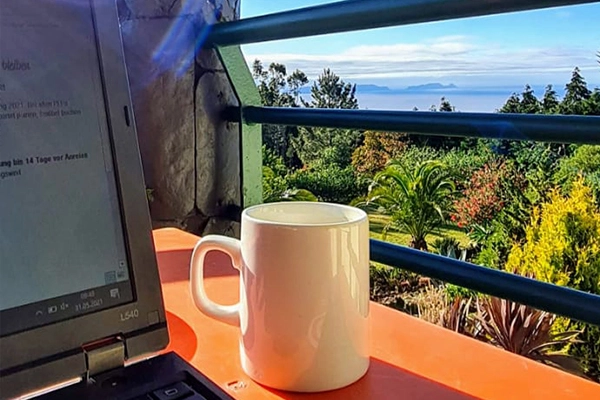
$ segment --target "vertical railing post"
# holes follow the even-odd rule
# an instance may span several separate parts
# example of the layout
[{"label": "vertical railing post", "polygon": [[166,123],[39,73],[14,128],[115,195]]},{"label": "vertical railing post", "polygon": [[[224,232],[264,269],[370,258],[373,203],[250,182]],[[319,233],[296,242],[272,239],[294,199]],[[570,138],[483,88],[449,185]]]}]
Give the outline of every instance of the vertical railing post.
[{"label": "vertical railing post", "polygon": [[[261,125],[245,123],[240,114],[239,118],[241,141],[242,207],[246,207],[257,204],[262,203],[262,134]],[[240,104],[239,113],[244,106],[261,106],[261,100],[255,83],[239,46],[217,47],[217,51]]]}]

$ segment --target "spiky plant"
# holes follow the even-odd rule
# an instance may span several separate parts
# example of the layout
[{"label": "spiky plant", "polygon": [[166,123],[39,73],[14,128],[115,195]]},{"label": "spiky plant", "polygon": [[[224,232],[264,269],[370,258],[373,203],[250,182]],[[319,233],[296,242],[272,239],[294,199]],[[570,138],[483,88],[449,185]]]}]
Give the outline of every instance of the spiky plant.
[{"label": "spiky plant", "polygon": [[581,375],[583,374],[581,367],[576,359],[561,352],[564,347],[571,343],[577,342],[576,338],[580,331],[569,331],[556,334],[552,332],[552,326],[556,318],[553,314],[507,300],[494,297],[479,299],[476,304],[477,312],[472,321],[474,325],[473,332],[474,337],[500,347],[508,351]]},{"label": "spiky plant", "polygon": [[452,330],[459,333],[471,336],[472,326],[471,322],[469,318],[471,307],[471,300],[469,297],[468,299],[457,297],[452,302],[446,310],[442,318],[441,325],[448,329]]}]

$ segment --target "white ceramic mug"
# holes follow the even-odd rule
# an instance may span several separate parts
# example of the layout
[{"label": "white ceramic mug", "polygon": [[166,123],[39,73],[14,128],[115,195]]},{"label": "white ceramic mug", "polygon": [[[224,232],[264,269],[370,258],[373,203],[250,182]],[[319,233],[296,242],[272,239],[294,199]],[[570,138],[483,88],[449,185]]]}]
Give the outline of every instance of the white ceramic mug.
[{"label": "white ceramic mug", "polygon": [[[240,240],[214,235],[206,236],[197,243],[192,256],[190,274],[191,290],[195,304],[204,313],[219,320],[241,326],[240,353],[243,370],[255,381],[276,389],[304,392],[315,392],[341,388],[358,380],[366,373],[369,363],[368,319],[369,309],[369,235],[368,218],[364,211],[350,206],[311,202],[266,203],[243,210]],[[240,272],[240,300],[238,304],[227,306],[216,304],[207,297],[203,284],[203,267],[205,255],[212,250],[224,251],[231,257],[232,263]]]}]

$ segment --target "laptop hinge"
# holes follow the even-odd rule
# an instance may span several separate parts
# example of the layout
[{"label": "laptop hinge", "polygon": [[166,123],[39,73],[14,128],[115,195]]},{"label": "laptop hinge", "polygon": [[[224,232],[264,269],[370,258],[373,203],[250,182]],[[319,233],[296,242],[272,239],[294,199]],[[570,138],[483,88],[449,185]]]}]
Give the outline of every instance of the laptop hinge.
[{"label": "laptop hinge", "polygon": [[93,380],[93,377],[101,373],[124,366],[126,354],[125,343],[122,337],[113,337],[82,346],[85,354],[87,367],[86,378],[88,382]]}]

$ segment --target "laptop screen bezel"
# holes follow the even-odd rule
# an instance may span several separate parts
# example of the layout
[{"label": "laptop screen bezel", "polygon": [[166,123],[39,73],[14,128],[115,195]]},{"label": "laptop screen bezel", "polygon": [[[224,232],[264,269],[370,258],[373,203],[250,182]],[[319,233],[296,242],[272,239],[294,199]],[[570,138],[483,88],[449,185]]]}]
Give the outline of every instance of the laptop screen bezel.
[{"label": "laptop screen bezel", "polygon": [[[127,343],[128,338],[138,338],[145,333],[152,333],[153,339],[144,344],[144,340],[135,340],[136,345],[128,347],[126,356],[129,358],[164,348],[168,342],[165,314],[152,235],[139,149],[127,76],[117,9],[114,0],[89,0],[94,19],[94,26],[102,76],[106,110],[111,138],[116,182],[120,197],[120,203],[130,267],[130,275],[135,295],[134,301],[129,303],[7,336],[0,338],[0,385],[7,384],[9,377],[48,363],[57,365],[52,381],[65,380],[81,374],[85,368],[82,345],[106,338],[121,335]],[[48,383],[46,377],[32,374],[39,377],[39,382],[28,382],[27,387],[22,388],[24,392]],[[62,358],[73,360],[65,363],[55,362]]]}]

